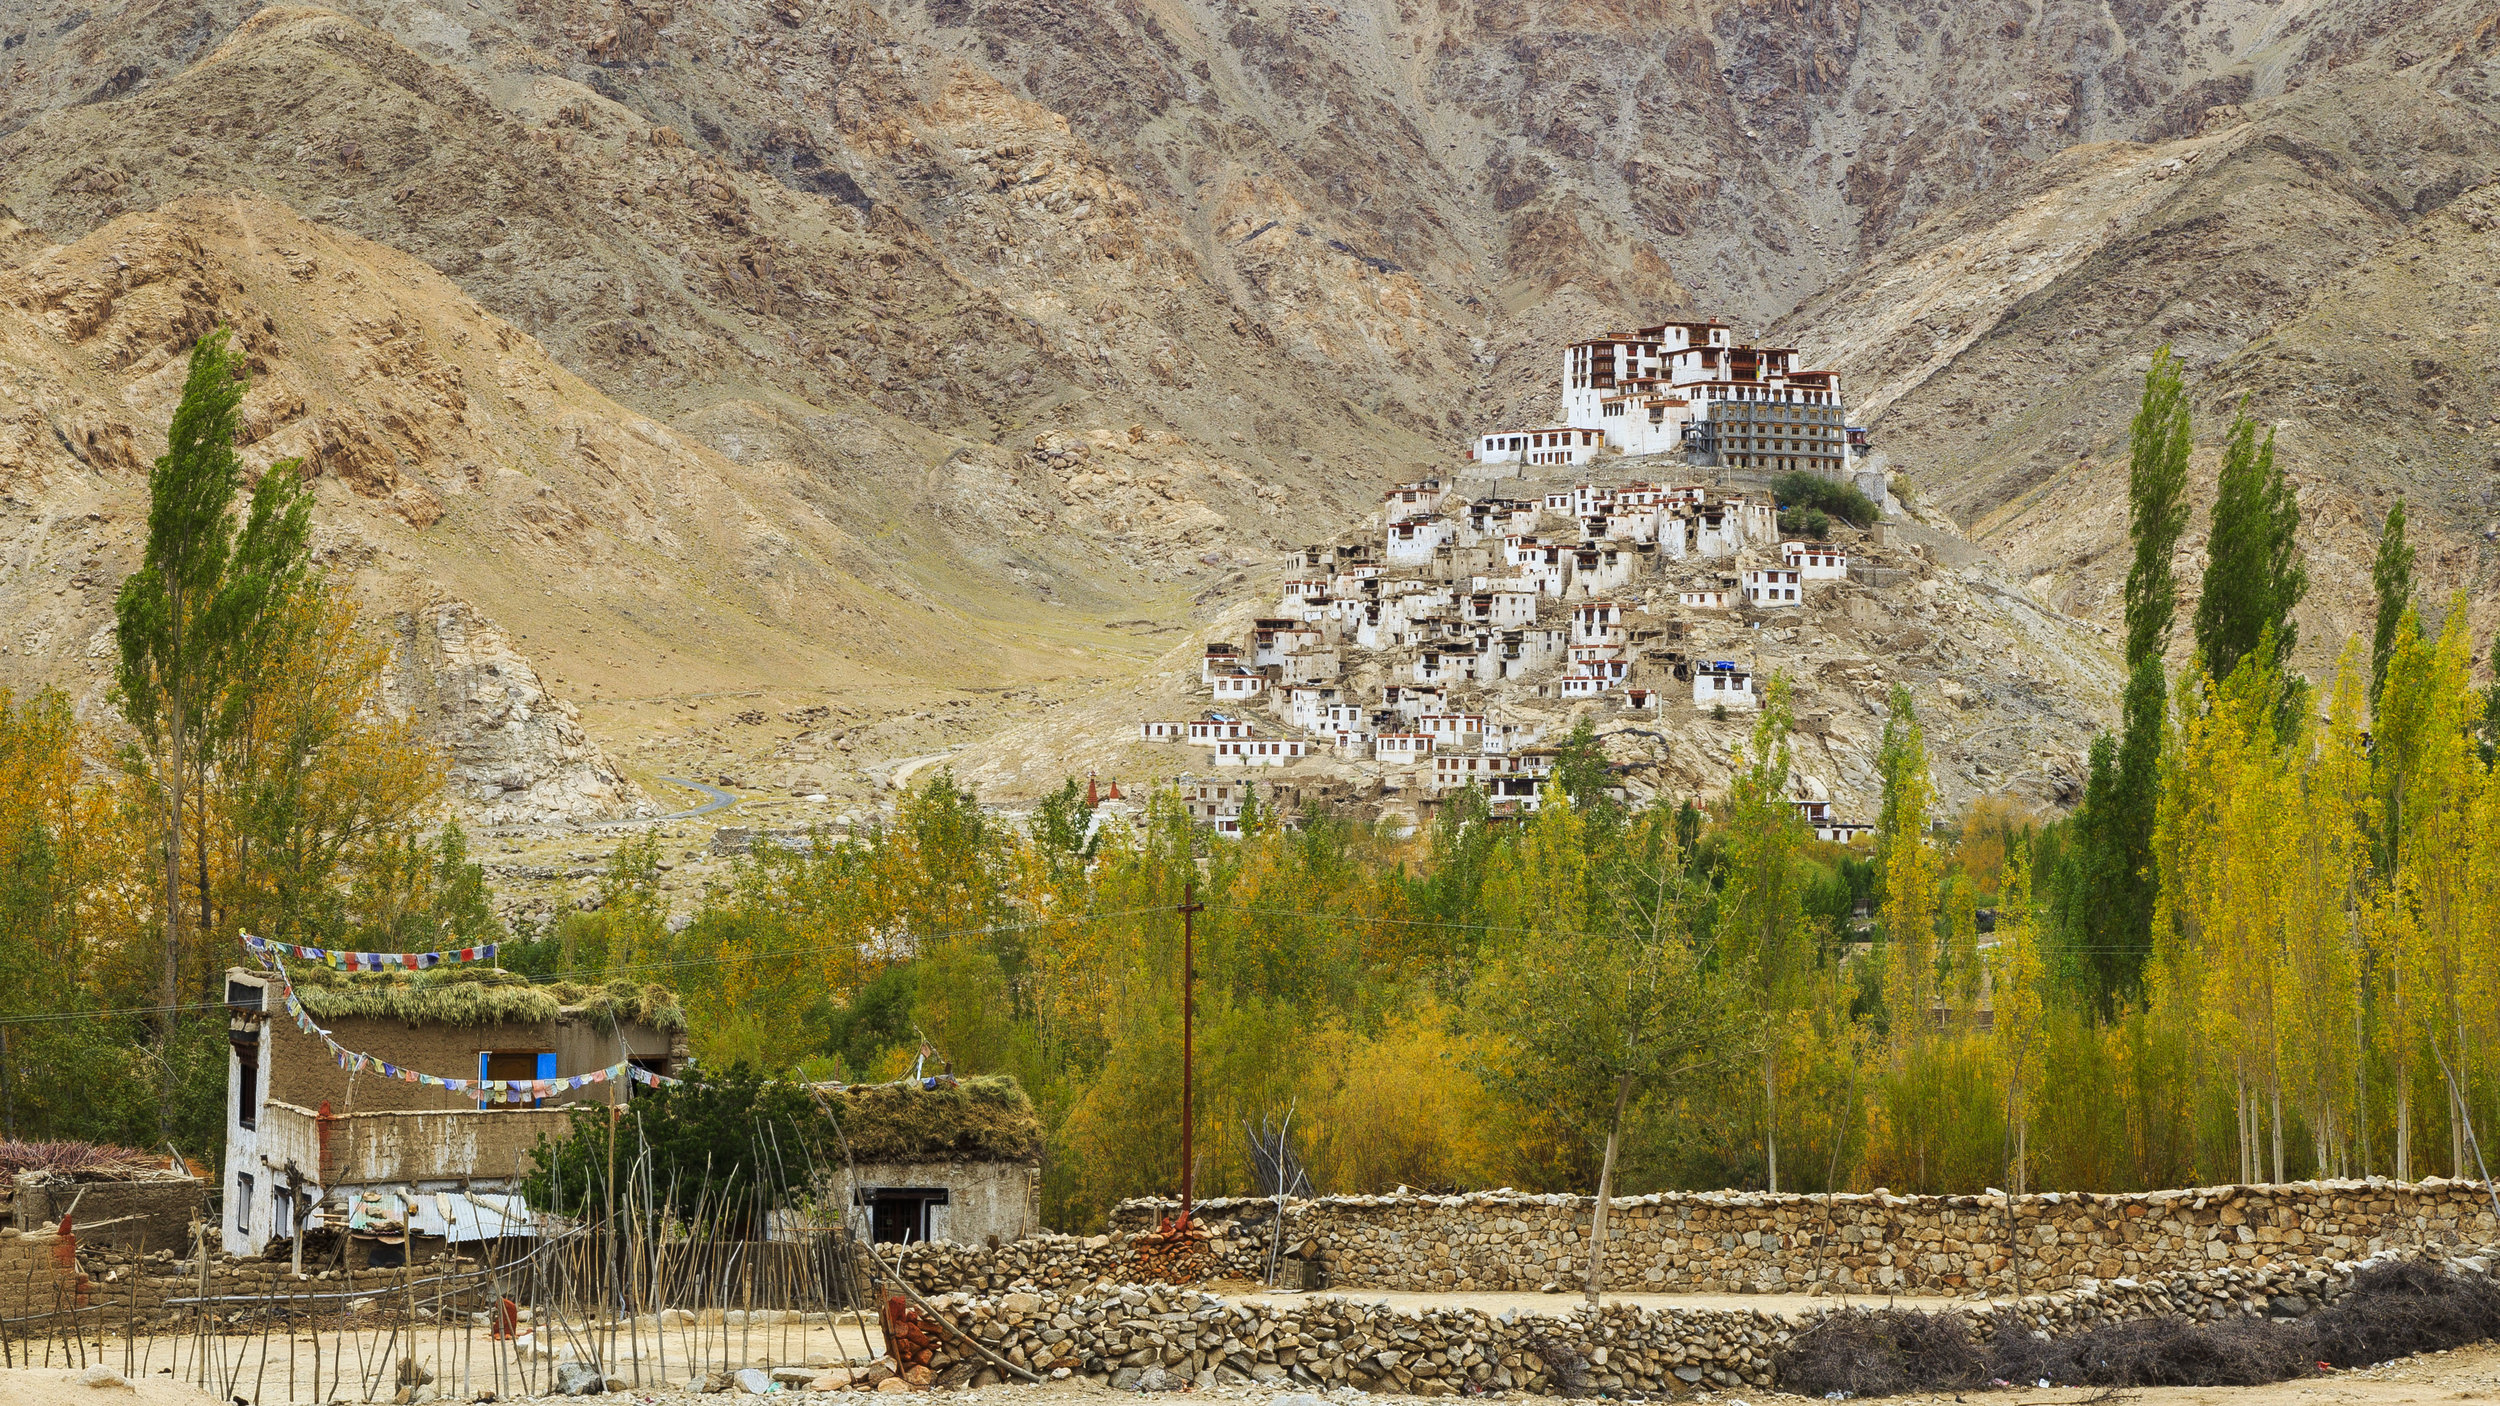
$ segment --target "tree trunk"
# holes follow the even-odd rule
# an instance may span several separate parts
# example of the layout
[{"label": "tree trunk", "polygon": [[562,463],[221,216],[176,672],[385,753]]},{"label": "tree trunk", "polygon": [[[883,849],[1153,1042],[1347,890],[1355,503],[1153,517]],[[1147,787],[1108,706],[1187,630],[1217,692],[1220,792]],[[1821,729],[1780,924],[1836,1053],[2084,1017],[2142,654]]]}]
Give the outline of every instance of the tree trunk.
[{"label": "tree trunk", "polygon": [[2286,1179],[2285,1172],[2282,1101],[2279,1081],[2269,1078],[2271,1156],[2273,1184],[2282,1185]]},{"label": "tree trunk", "polygon": [[2366,945],[2357,966],[2360,972],[2359,988],[2353,1007],[2356,1100],[2352,1121],[2351,1135],[2357,1145],[2360,1173],[2366,1179],[2370,1168],[2367,1062],[2370,1052],[2364,1024],[2364,1008],[2367,1002],[2370,978]]},{"label": "tree trunk", "polygon": [[1775,1055],[1766,1049],[1763,1065],[1763,1084],[1765,1096],[1765,1139],[1768,1191],[1773,1194],[1779,1193],[1779,1169],[1776,1136],[1776,1119],[1777,1113]]},{"label": "tree trunk", "polygon": [[2396,1139],[2394,1176],[2399,1182],[2410,1181],[2410,1081],[2405,1076],[2405,1071],[2399,1069],[2396,1074],[2397,1091],[2396,1100]]},{"label": "tree trunk", "polygon": [[[172,1046],[178,1023],[181,899],[180,884],[182,839],[184,748],[186,720],[179,686],[167,688],[168,755],[166,768],[168,813],[165,840],[165,897],[163,954],[160,990],[160,1053],[164,1057],[160,1075],[159,1136],[171,1137],[174,1093],[171,1065]],[[179,658],[179,623],[175,628],[176,647],[171,657]],[[172,604],[177,623],[181,608],[178,594]]]},{"label": "tree trunk", "polygon": [[1586,1280],[1586,1297],[1592,1307],[1599,1305],[1604,1282],[1604,1260],[1608,1218],[1622,1120],[1633,1084],[1633,1077],[1627,1073],[1620,1077],[1610,1119],[1591,1231]]},{"label": "tree trunk", "polygon": [[[2010,1191],[2018,1195],[2026,1191],[2027,1125],[2027,1109],[2024,1090],[2018,1077],[2016,1082],[2013,1109],[2014,1157],[2010,1178]],[[2011,1213],[2009,1208],[2009,1226]]]}]

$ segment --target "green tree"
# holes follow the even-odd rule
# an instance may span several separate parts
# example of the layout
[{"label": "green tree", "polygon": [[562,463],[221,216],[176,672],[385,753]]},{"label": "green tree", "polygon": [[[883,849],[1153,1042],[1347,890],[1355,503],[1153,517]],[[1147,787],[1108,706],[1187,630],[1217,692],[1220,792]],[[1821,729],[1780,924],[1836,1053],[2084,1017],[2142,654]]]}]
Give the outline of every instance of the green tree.
[{"label": "green tree", "polygon": [[2102,871],[2113,886],[2096,900],[2108,904],[2107,940],[2098,954],[2095,1002],[2106,1014],[2142,996],[2145,965],[2152,951],[2153,916],[2158,886],[2154,871],[2153,836],[2159,808],[2163,751],[2168,732],[2167,680],[2160,657],[2142,659],[2133,670],[2123,702],[2122,729]]},{"label": "green tree", "polygon": [[1610,805],[1609,789],[1615,784],[1592,720],[1583,714],[1559,745],[1553,775],[1577,809],[1592,815],[1605,811]]},{"label": "green tree", "polygon": [[1748,748],[1737,755],[1742,766],[1730,788],[1716,926],[1719,949],[1731,966],[1752,973],[1754,1003],[1767,1034],[1762,1044],[1763,1142],[1769,1191],[1779,1191],[1777,1082],[1781,1027],[1800,997],[1799,985],[1813,963],[1805,916],[1806,877],[1799,859],[1810,837],[1789,795],[1791,776],[1791,686],[1784,672],[1772,678]]},{"label": "green tree", "polygon": [[[1603,1290],[1607,1222],[1626,1111],[1638,1094],[1673,1094],[1690,1089],[1703,1075],[1742,1060],[1751,1042],[1740,981],[1690,922],[1697,897],[1684,871],[1666,811],[1645,811],[1610,866],[1624,887],[1607,898],[1600,923],[1540,906],[1525,910],[1525,929],[1510,933],[1474,992],[1475,1015],[1499,1052],[1484,1065],[1488,1081],[1577,1131],[1604,1129],[1604,1145],[1589,1247],[1585,1292],[1594,1304]],[[1588,869],[1587,830],[1557,786],[1528,827],[1528,842],[1552,860],[1577,852],[1572,871]]]},{"label": "green tree", "polygon": [[[246,660],[250,635],[282,612],[301,574],[309,507],[291,461],[272,466],[261,479],[239,548],[232,510],[242,468],[234,447],[246,385],[244,360],[221,327],[194,343],[181,398],[168,431],[168,450],[152,467],[147,535],[141,566],[126,579],[115,603],[120,659],[114,697],[139,740],[133,766],[151,779],[162,801],[162,946],[159,973],[162,1042],[170,1043],[183,990],[182,889],[187,787],[202,774],[219,723],[230,723],[238,702],[223,695],[226,681]],[[202,909],[207,905],[205,834],[199,836]],[[170,1084],[160,1118],[172,1118]]]},{"label": "green tree", "polygon": [[2383,523],[2373,567],[2376,608],[2372,648],[2370,696],[2375,701],[2382,689],[2400,623],[2412,599],[2412,569],[2416,554],[2406,539],[2406,505],[2401,497],[2391,507]]},{"label": "green tree", "polygon": [[2176,586],[2171,559],[2187,523],[2186,480],[2192,438],[2182,368],[2166,343],[2154,356],[2130,431],[2130,535],[2135,553],[2125,588],[2126,659],[2130,668],[2163,653],[2175,612]]},{"label": "green tree", "polygon": [[2481,761],[2488,768],[2500,763],[2500,637],[2495,637],[2491,651],[2491,665],[2494,681],[2483,690],[2481,712],[2478,724],[2479,737],[2478,748]]},{"label": "green tree", "polygon": [[760,1235],[762,1213],[810,1189],[819,1170],[841,1165],[830,1123],[801,1087],[769,1079],[744,1063],[715,1072],[691,1072],[681,1083],[640,1090],[621,1108],[602,1102],[574,1105],[562,1137],[540,1136],[523,1189],[532,1206],[575,1217],[605,1220],[612,1193],[621,1210],[637,1184],[668,1203],[648,1206],[656,1217],[688,1218],[698,1211],[736,1223],[743,1221]]},{"label": "green tree", "polygon": [[2275,456],[2272,430],[2260,442],[2256,423],[2242,408],[2229,430],[2207,547],[2206,563],[2194,626],[2198,645],[2212,678],[2225,680],[2235,672],[2240,659],[2271,640],[2267,668],[2279,669],[2297,641],[2293,611],[2306,591],[2306,580],[2295,543],[2300,515],[2296,496]]}]

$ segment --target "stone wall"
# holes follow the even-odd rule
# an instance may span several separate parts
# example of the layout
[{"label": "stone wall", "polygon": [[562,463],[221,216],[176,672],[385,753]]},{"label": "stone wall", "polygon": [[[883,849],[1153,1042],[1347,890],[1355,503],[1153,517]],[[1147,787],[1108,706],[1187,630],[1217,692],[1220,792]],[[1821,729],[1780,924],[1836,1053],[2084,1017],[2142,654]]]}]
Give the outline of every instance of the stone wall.
[{"label": "stone wall", "polygon": [[[105,1249],[79,1244],[74,1259],[86,1286],[83,1306],[89,1320],[117,1332],[123,1324],[164,1326],[185,1321],[199,1310],[192,1304],[204,1287],[209,1298],[244,1300],[213,1305],[215,1313],[229,1322],[242,1322],[256,1310],[325,1313],[340,1312],[361,1298],[403,1291],[413,1279],[422,1295],[436,1281],[448,1277],[457,1280],[450,1298],[462,1307],[482,1306],[485,1291],[478,1261],[439,1255],[406,1268],[328,1268],[326,1255],[297,1278],[286,1260],[236,1257],[212,1248],[204,1281],[197,1257],[165,1251],[145,1252]],[[5,1254],[0,1247],[0,1272],[16,1274]],[[0,1298],[10,1286],[0,1282]]]},{"label": "stone wall", "polygon": [[[1668,1394],[1700,1385],[1774,1387],[1779,1349],[1824,1315],[1783,1316],[1757,1310],[1609,1305],[1598,1311],[1565,1300],[1544,1314],[1463,1309],[1401,1310],[1344,1297],[1240,1303],[1160,1286],[1130,1286],[1072,1293],[1011,1292],[992,1296],[951,1295],[937,1301],[938,1310],[960,1331],[1017,1366],[1044,1376],[1078,1376],[1118,1389],[1147,1385],[1220,1387],[1254,1380],[1443,1397],[1509,1388],[1561,1395],[1566,1372],[1585,1372],[1581,1386],[1611,1396]],[[2299,1316],[2334,1301],[2368,1262],[2344,1260],[2306,1269],[2214,1265],[2147,1280],[2119,1279],[2064,1293],[2026,1296],[2012,1305],[2013,1322],[2052,1337],[2140,1317],[2179,1314],[2208,1319]],[[989,1384],[1008,1375],[953,1335],[942,1334],[937,1380]],[[2458,1273],[2488,1274],[2490,1260],[2425,1253]],[[1973,1328],[1984,1338],[2000,1320],[1974,1313]],[[1836,1300],[1829,1313],[1861,1311]]]},{"label": "stone wall", "polygon": [[[1609,1277],[1620,1290],[1666,1292],[1799,1292],[1817,1283],[1868,1291],[1925,1293],[2036,1292],[2227,1264],[2249,1267],[2306,1266],[2396,1249],[2487,1243],[2500,1236],[2489,1193],[2480,1183],[2432,1179],[2413,1184],[2379,1180],[2220,1187],[2121,1195],[2046,1193],[2007,1200],[2000,1196],[1896,1197],[1883,1192],[1828,1197],[1739,1193],[1667,1194],[1617,1199],[1609,1224]],[[1325,1283],[1348,1287],[1466,1291],[1536,1290],[1583,1276],[1592,1198],[1496,1192],[1455,1196],[1334,1197],[1286,1204],[1282,1259],[1316,1264]],[[1275,1230],[1273,1200],[1217,1200],[1195,1208],[1228,1270],[1261,1265]],[[1131,1201],[1112,1213],[1114,1233],[1134,1233],[1173,1208],[1167,1201]]]}]

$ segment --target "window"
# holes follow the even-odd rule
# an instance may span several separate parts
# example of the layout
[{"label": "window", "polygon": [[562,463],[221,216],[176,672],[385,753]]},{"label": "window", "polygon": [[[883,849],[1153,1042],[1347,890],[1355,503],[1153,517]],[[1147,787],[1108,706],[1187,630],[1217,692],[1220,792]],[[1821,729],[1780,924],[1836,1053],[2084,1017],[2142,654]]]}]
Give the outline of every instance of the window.
[{"label": "window", "polygon": [[234,1227],[237,1235],[249,1236],[251,1229],[251,1209],[254,1190],[254,1179],[249,1173],[237,1173],[234,1196]]},{"label": "window", "polygon": [[[488,1080],[539,1080],[557,1078],[557,1056],[551,1051],[481,1051],[479,1056],[480,1078]],[[543,1099],[531,1099],[528,1106],[535,1108],[543,1105]]]},{"label": "window", "polygon": [[248,1130],[257,1129],[257,1113],[261,1103],[260,1056],[260,1042],[258,1032],[230,1037],[236,1060],[234,1082],[237,1093],[236,1121],[238,1127]]}]

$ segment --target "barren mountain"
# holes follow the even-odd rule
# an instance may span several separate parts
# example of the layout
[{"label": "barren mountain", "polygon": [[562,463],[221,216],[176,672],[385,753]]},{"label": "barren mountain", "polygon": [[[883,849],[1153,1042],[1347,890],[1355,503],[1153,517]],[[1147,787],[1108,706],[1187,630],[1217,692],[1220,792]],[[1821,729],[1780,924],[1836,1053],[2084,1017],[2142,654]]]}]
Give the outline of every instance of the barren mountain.
[{"label": "barren mountain", "polygon": [[[2048,600],[2103,622],[2122,523],[2112,489],[2133,374],[2163,339],[2184,350],[2211,427],[2239,398],[2278,426],[2310,510],[2309,649],[2325,649],[2358,618],[2351,574],[2388,492],[2411,494],[2428,583],[2490,597],[2494,425],[2487,374],[2495,20],[2462,0],[1990,0],[1650,0],[1608,4],[1241,0],[355,0],[328,11],[227,0],[24,0],[0,24],[0,202],[9,206],[10,376],[61,432],[21,435],[6,490],[30,523],[83,523],[89,616],[126,565],[132,497],[165,409],[167,338],[269,299],[284,353],[262,353],[304,400],[295,448],[327,454],[324,531],[374,548],[374,575],[416,621],[439,597],[492,622],[627,769],[821,757],[820,789],[867,785],[889,763],[993,732],[1008,709],[1123,685],[1205,604],[1241,600],[1282,545],[1335,532],[1387,481],[1454,458],[1467,433],[1547,410],[1561,339],[1690,308],[1796,341],[1839,366],[1896,467]],[[127,244],[202,289],[120,361],[44,299]],[[13,640],[17,677],[78,671],[95,624],[66,619]],[[27,540],[0,607],[27,621],[68,609],[57,564]],[[394,344],[416,340],[469,378],[459,422]],[[545,494],[579,517],[525,538],[518,513]],[[284,273],[279,241],[319,267]]]}]

